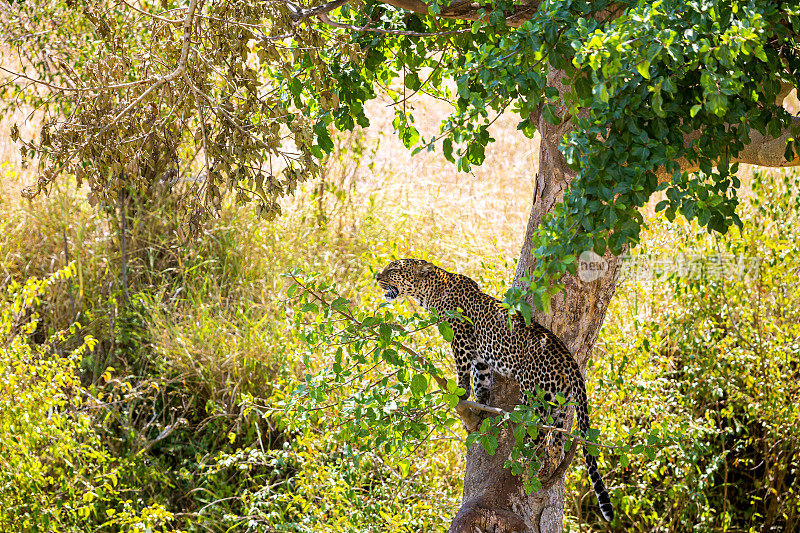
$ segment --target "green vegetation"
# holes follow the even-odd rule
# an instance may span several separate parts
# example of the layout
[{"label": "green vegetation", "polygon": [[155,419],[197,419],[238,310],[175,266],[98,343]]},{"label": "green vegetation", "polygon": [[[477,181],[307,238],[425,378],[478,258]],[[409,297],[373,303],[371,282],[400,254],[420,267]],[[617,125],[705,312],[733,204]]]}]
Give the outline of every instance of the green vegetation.
[{"label": "green vegetation", "polygon": [[[778,181],[739,170],[740,162],[780,167],[798,163],[799,118],[788,111],[787,96],[800,80],[798,1],[639,0],[488,2],[392,1],[137,0],[137,3],[30,0],[11,3],[0,12],[2,115],[22,160],[8,168],[2,185],[21,190],[26,206],[0,198],[0,292],[3,294],[0,526],[36,530],[437,530],[458,506],[463,434],[450,409],[459,395],[439,374],[451,364],[441,340],[453,330],[410,305],[381,305],[373,274],[393,257],[418,255],[475,277],[525,319],[548,311],[566,273],[576,274],[579,253],[762,257],[759,269],[739,278],[723,269],[665,275],[623,285],[598,347],[608,355],[594,362],[599,426],[589,433],[589,452],[601,453],[619,514],[612,527],[643,530],[797,529],[796,177],[783,173]],[[374,100],[388,98],[390,122],[402,145],[422,157],[438,152],[460,172],[485,162],[500,119],[511,117],[513,131],[541,141],[541,165],[508,151],[494,161],[523,162],[529,173],[510,186],[492,172],[476,198],[498,204],[527,192],[531,169],[538,169],[531,221],[513,291],[502,282],[509,278],[524,222],[514,226],[514,252],[493,254],[489,245],[503,215],[481,227],[439,197],[453,194],[460,181],[409,163],[410,188],[437,187],[395,199],[379,183],[389,170],[362,189],[345,176],[368,152],[364,129],[373,120]],[[570,302],[585,303],[571,346],[582,365],[602,323],[616,278],[566,286]],[[466,439],[495,454],[504,415]],[[424,93],[451,106],[425,127]],[[525,430],[520,424],[508,465],[517,474]],[[575,319],[563,301],[553,311],[555,330]],[[599,528],[594,510],[575,500],[573,514]],[[521,519],[532,521],[541,504],[529,497]],[[584,481],[573,477],[571,494],[585,494]]]},{"label": "green vegetation", "polygon": [[[300,427],[270,408],[282,402],[286,388],[295,386],[313,354],[292,333],[282,274],[301,265],[335,279],[366,306],[381,296],[373,287],[373,273],[390,254],[410,252],[394,248],[381,235],[426,237],[429,252],[436,253],[439,237],[399,218],[389,227],[373,202],[355,212],[349,199],[337,206],[338,219],[321,227],[314,208],[304,206],[306,194],[278,221],[265,225],[249,210],[228,208],[202,238],[182,244],[169,229],[174,222],[167,199],[129,205],[129,296],[125,302],[119,280],[118,221],[113,211],[96,212],[70,192],[61,192],[30,207],[15,206],[2,216],[2,263],[10,275],[4,286],[3,399],[18,406],[3,410],[3,473],[1,525],[58,531],[143,528],[195,530],[272,526],[287,530],[365,530],[373,523],[402,524],[410,530],[433,529],[451,515],[460,493],[458,446],[447,440],[418,451],[411,472],[378,451],[363,453],[356,462],[342,454],[344,443],[318,425],[324,413]],[[63,227],[70,227],[71,277],[43,282],[39,297],[21,301],[16,280],[44,278],[52,264],[64,264]],[[54,340],[54,332],[68,327],[75,316],[80,323]],[[20,440],[19,426],[40,440]],[[48,331],[43,344],[36,344],[34,331]],[[64,414],[56,425],[49,418],[53,408]],[[77,206],[68,218],[63,218],[63,206]],[[432,490],[441,496],[434,499],[417,497]],[[24,457],[38,465],[36,470],[15,458]],[[57,449],[41,445],[41,441],[61,443]],[[20,485],[17,475],[33,480]]]},{"label": "green vegetation", "polygon": [[[800,254],[800,238],[795,228],[800,217],[799,175],[795,174],[773,175],[756,172],[752,179],[752,195],[742,211],[742,230],[734,229],[724,238],[711,238],[694,225],[655,221],[638,253],[641,258],[655,252],[663,262],[678,256],[684,269],[645,280],[629,280],[611,308],[597,347],[605,356],[593,359],[594,406],[600,406],[599,423],[602,435],[647,433],[655,429],[675,435],[676,442],[654,454],[605,466],[616,485],[611,498],[619,514],[619,527],[632,531],[797,531],[800,527],[800,496],[797,482],[800,471],[800,385],[796,379],[800,361],[800,288],[796,283]],[[574,513],[588,508],[581,495],[591,492],[591,486],[572,477]]]},{"label": "green vegetation", "polygon": [[[57,191],[29,206],[8,202],[0,220],[0,259],[4,268],[0,374],[0,529],[41,531],[178,531],[274,530],[297,531],[427,531],[445,528],[460,501],[463,445],[460,424],[429,433],[401,423],[391,447],[341,425],[347,401],[325,410],[292,409],[307,375],[333,368],[328,350],[313,350],[297,334],[308,326],[285,272],[301,269],[331,283],[360,310],[377,310],[383,297],[374,284],[374,273],[392,257],[414,255],[446,263],[448,249],[459,244],[457,234],[441,234],[433,225],[415,221],[357,192],[324,196],[325,220],[319,218],[313,192],[299,196],[275,222],[263,223],[250,211],[228,206],[197,240],[182,242],[169,230],[175,223],[170,199],[132,200],[128,207],[128,297],[123,296],[119,274],[118,217],[114,210],[93,210],[71,192]],[[597,346],[606,356],[594,360],[589,382],[595,422],[606,442],[628,441],[632,448],[621,457],[609,453],[599,456],[618,516],[614,530],[648,531],[669,525],[671,532],[798,528],[800,500],[796,487],[800,458],[797,370],[800,363],[797,270],[799,262],[797,175],[752,177],[752,196],[742,213],[743,227],[724,238],[708,238],[693,225],[654,218],[638,255],[677,253],[762,258],[756,270],[720,278],[706,266],[691,275],[667,274],[649,281],[629,280],[621,286]],[[602,528],[580,460],[571,466],[567,511],[579,522]],[[408,342],[452,378],[449,358],[436,327],[413,335]],[[397,383],[409,384],[396,397],[400,410],[431,396],[430,408],[447,400],[427,392],[409,375],[407,381],[386,381],[363,393],[377,396]],[[502,293],[509,265],[485,263],[469,272],[491,292]],[[675,438],[666,448],[636,450],[654,432]],[[392,314],[411,317],[415,309],[406,303]],[[71,264],[64,268],[65,228]],[[433,415],[445,420],[454,414],[442,408]]]}]

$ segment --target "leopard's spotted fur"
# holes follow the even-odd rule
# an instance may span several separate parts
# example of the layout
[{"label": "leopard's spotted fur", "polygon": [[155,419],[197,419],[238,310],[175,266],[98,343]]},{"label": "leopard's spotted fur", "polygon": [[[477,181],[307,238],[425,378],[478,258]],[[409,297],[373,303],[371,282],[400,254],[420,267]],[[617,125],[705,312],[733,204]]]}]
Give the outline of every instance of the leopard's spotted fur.
[{"label": "leopard's spotted fur", "polygon": [[[550,330],[535,322],[526,326],[519,316],[513,317],[513,328],[508,327],[509,313],[498,300],[482,292],[476,282],[466,276],[448,272],[426,261],[414,259],[402,259],[390,263],[376,278],[389,301],[401,296],[411,296],[427,309],[432,308],[440,312],[462,310],[462,316],[468,319],[453,323],[454,336],[451,343],[457,370],[459,387],[466,390],[464,400],[469,396],[471,375],[477,402],[488,403],[493,370],[518,382],[522,391],[533,392],[537,386],[544,391],[546,401],[552,401],[560,391],[568,401],[575,401],[579,430],[585,436],[590,428],[585,383],[577,364],[564,343]],[[585,457],[588,470],[604,519],[613,520],[613,509],[594,457],[586,451]],[[564,427],[565,414],[563,408],[554,416],[556,425]]]}]

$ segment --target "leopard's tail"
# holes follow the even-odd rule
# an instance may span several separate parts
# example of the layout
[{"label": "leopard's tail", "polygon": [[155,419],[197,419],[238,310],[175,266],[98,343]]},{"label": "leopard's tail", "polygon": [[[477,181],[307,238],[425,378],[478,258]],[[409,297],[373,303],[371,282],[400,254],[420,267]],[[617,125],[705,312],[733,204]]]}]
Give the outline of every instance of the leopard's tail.
[{"label": "leopard's tail", "polygon": [[[601,513],[604,519],[609,522],[613,520],[614,516],[613,506],[597,466],[596,458],[588,452],[585,445],[584,450],[585,460],[592,485],[597,497]],[[587,396],[584,381],[579,379],[577,388],[576,409],[579,429],[582,435],[586,438],[590,428]]]}]

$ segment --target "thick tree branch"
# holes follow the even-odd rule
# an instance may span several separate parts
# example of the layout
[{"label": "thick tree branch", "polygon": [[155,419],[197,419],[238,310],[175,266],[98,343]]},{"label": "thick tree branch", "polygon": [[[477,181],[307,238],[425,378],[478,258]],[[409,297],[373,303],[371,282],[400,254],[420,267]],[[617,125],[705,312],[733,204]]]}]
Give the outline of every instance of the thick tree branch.
[{"label": "thick tree branch", "polygon": [[285,4],[290,11],[292,20],[298,21],[312,17],[326,14],[348,3],[350,0],[334,0],[334,1],[312,8],[304,8],[286,0]]},{"label": "thick tree branch", "polygon": [[[436,17],[473,21],[485,16],[478,11],[490,8],[487,4],[469,0],[456,0],[450,5],[444,8]],[[516,26],[531,18],[540,4],[540,0],[534,0],[515,7],[506,13],[506,18],[509,25]],[[383,3],[402,9],[422,14],[428,14],[430,5],[420,0],[385,0]]]},{"label": "thick tree branch", "polygon": [[[731,159],[731,163],[738,163],[777,168],[800,166],[800,159],[795,152],[794,159],[788,160],[784,157],[788,139],[794,137],[791,130],[800,128],[800,117],[794,117],[791,122],[791,126],[783,131],[778,137],[772,137],[768,135],[764,135],[752,128],[749,134],[750,141],[736,157]],[[697,163],[683,158],[676,161],[679,165],[681,171],[692,172],[699,170]],[[666,182],[672,179],[672,175],[662,166],[656,173],[660,182]],[[701,134],[699,130],[686,135],[684,141],[687,145],[697,140]],[[786,97],[793,87],[789,86],[780,101]]]},{"label": "thick tree branch", "polygon": [[390,35],[400,35],[418,37],[425,37],[451,35],[470,32],[472,28],[465,28],[457,30],[438,32],[420,32],[400,30],[386,30],[378,28],[370,28],[368,25],[364,26],[358,26],[335,21],[329,18],[327,14],[318,14],[318,18],[327,25],[338,28],[350,30],[358,32],[369,32]]},{"label": "thick tree branch", "polygon": [[[800,159],[797,155],[791,160],[786,160],[784,156],[788,139],[793,136],[790,129],[786,129],[779,137],[772,137],[764,135],[755,130],[750,130],[750,142],[738,156],[736,160],[741,163],[772,167],[790,167],[800,165]],[[800,117],[796,117],[792,119],[791,129],[800,130]]]},{"label": "thick tree branch", "polygon": [[[472,0],[455,0],[451,5],[444,7],[436,17],[471,21],[477,20],[485,15],[478,12],[491,6]],[[304,8],[292,2],[284,1],[293,20],[298,21],[317,16],[324,15],[346,4],[350,0],[336,0],[311,8]],[[532,17],[539,5],[540,0],[532,0],[526,4],[517,6],[507,12],[507,22],[513,26],[517,26]],[[421,14],[429,14],[430,4],[420,0],[389,0],[382,2],[399,9]],[[323,19],[323,22],[329,22]]]}]

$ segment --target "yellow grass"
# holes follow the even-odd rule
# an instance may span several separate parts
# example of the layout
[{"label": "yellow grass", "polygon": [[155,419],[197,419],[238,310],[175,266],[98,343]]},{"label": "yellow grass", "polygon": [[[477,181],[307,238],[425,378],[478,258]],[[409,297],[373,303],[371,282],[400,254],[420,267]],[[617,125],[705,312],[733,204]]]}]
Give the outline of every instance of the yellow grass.
[{"label": "yellow grass", "polygon": [[[496,260],[499,256],[511,261],[517,257],[530,210],[533,179],[538,162],[538,139],[528,139],[516,130],[516,118],[508,114],[495,122],[490,131],[496,142],[489,145],[485,164],[469,173],[456,173],[454,165],[446,161],[441,152],[423,152],[413,157],[397,138],[385,132],[390,132],[393,109],[386,101],[372,103],[368,108],[373,127],[368,130],[368,137],[381,143],[373,176],[369,176],[363,185],[364,190],[377,190],[385,203],[435,227],[442,233],[454,236],[453,246],[444,262],[458,269],[476,266],[482,260]],[[415,107],[420,121],[417,125],[426,139],[439,133],[439,124],[449,111],[448,104],[425,97]],[[414,249],[414,243],[408,243],[409,251]]]}]

